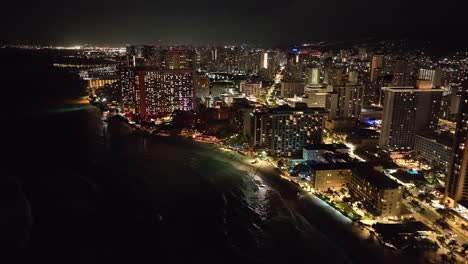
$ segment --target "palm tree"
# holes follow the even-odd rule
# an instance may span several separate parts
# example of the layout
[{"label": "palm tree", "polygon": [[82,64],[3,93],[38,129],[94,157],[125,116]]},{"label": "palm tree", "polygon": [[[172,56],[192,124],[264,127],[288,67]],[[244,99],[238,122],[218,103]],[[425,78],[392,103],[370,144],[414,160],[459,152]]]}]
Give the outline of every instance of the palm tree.
[{"label": "palm tree", "polygon": [[458,245],[457,241],[452,239],[448,244],[449,247],[457,247]]},{"label": "palm tree", "polygon": [[345,188],[341,188],[340,191],[341,194],[344,195],[346,194],[346,189]]}]

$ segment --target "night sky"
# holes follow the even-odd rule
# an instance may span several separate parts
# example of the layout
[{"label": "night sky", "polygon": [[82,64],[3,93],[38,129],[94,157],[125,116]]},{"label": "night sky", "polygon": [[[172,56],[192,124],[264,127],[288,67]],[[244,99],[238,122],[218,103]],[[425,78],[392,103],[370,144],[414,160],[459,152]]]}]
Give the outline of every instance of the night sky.
[{"label": "night sky", "polygon": [[428,1],[396,0],[392,1],[366,0],[341,1],[337,0],[311,0],[261,1],[247,0],[228,1],[212,0],[147,1],[139,0],[108,0],[100,1],[84,0],[78,1],[45,0],[41,1],[9,1],[3,4],[0,20],[1,43],[27,43],[69,45],[81,44],[118,45],[130,43],[151,44],[160,39],[166,43],[217,44],[235,44],[248,43],[268,46],[285,45],[305,41],[328,40],[346,40],[373,37],[388,39],[406,37],[429,40],[448,41],[454,44],[466,43],[467,20],[464,13],[466,9],[461,6],[463,1]]}]

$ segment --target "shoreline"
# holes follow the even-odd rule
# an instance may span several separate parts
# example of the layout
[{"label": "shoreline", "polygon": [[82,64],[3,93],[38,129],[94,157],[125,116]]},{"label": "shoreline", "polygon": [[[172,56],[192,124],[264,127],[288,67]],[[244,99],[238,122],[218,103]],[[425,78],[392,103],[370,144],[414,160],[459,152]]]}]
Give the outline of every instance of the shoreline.
[{"label": "shoreline", "polygon": [[[275,169],[275,167],[267,161],[261,160],[255,164],[250,163],[256,158],[239,154],[236,151],[224,149],[222,145],[209,143],[201,142],[178,135],[173,135],[169,137],[153,135],[142,135],[134,132],[142,129],[130,125],[124,118],[117,118],[129,128],[133,128],[133,135],[140,137],[156,138],[163,141],[169,139],[190,142],[189,144],[196,144],[206,149],[214,150],[222,154],[241,175],[241,177],[251,177],[257,186],[259,184],[252,175],[259,178],[278,193],[289,209],[305,219],[307,223],[322,234],[335,245],[344,251],[346,255],[352,259],[354,263],[371,263],[375,262],[384,263],[393,263],[396,261],[403,263],[408,263],[406,258],[393,250],[386,247],[374,238],[368,230],[361,227],[337,210],[315,195],[307,192],[291,181],[281,176],[281,171]],[[363,250],[363,247],[369,253],[365,256],[354,253]]]}]

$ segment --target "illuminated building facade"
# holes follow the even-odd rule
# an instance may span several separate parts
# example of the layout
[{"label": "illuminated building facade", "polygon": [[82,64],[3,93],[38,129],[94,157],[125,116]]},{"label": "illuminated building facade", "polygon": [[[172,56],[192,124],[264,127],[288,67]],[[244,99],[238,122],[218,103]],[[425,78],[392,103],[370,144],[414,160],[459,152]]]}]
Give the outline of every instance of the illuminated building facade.
[{"label": "illuminated building facade", "polygon": [[401,213],[401,202],[404,188],[381,172],[367,165],[357,165],[353,170],[351,181],[349,185],[349,190],[351,195],[363,201],[362,203],[367,210],[375,216],[384,218],[395,217],[399,217]]},{"label": "illuminated building facade", "polygon": [[308,68],[306,71],[307,85],[310,86],[314,86],[319,85],[320,81],[320,72],[319,68]]},{"label": "illuminated building facade", "polygon": [[390,88],[382,88],[385,95],[381,133],[379,143],[380,148],[386,149],[391,151],[406,150],[413,149],[416,132],[429,129],[434,129],[437,123],[437,118],[441,100],[443,89],[426,89],[410,87],[394,87]]},{"label": "illuminated building facade", "polygon": [[463,204],[468,209],[468,134],[468,83],[465,81],[462,94],[462,99],[460,103],[460,111],[457,123],[454,147],[449,173],[446,182],[446,194],[448,205],[454,206],[458,203]]},{"label": "illuminated building facade", "polygon": [[260,56],[260,74],[267,78],[272,79],[279,70],[279,67],[281,63],[281,54],[280,52],[275,50],[276,51],[267,51],[263,52]]},{"label": "illuminated building facade", "polygon": [[[391,80],[388,80],[384,82],[385,85],[390,86],[406,86],[410,85],[409,77],[410,77],[409,71],[408,69],[408,65],[406,61],[394,59],[393,60],[389,59],[385,60],[384,67],[381,73],[387,76],[391,76]],[[433,86],[431,87],[435,87],[437,86]]]},{"label": "illuminated building facade", "polygon": [[248,73],[256,74],[259,72],[260,68],[260,59],[261,55],[262,54],[257,51],[253,50],[249,51],[246,51],[242,52],[240,59],[240,64],[239,66],[241,71]]},{"label": "illuminated building facade", "polygon": [[197,97],[208,97],[210,94],[210,79],[208,76],[204,75],[195,75],[194,78],[193,83],[194,81],[194,87],[195,93]]},{"label": "illuminated building facade", "polygon": [[382,55],[374,55],[372,58],[372,62],[370,72],[370,81],[373,82],[377,81],[378,75],[378,70],[382,68],[383,66],[384,56]]},{"label": "illuminated building facade", "polygon": [[118,66],[118,81],[121,92],[122,104],[123,108],[130,111],[135,112],[136,100],[135,77],[135,72],[133,68],[129,68],[127,64],[123,63]]},{"label": "illuminated building facade", "polygon": [[110,79],[112,80],[104,79],[91,79],[89,80],[88,81],[88,88],[90,89],[94,89],[102,87],[106,84],[111,84],[117,81],[118,80]]},{"label": "illuminated building facade", "polygon": [[268,150],[272,156],[281,156],[290,157],[302,153],[303,147],[309,144],[318,144],[322,143],[322,132],[324,120],[326,113],[323,108],[313,108],[301,107],[292,108],[288,106],[283,106],[275,108],[271,108],[266,112],[258,112],[252,114],[253,126],[253,143],[259,148],[264,148]]},{"label": "illuminated building facade", "polygon": [[358,119],[360,115],[363,105],[363,101],[364,87],[361,85],[342,85],[340,86],[333,86],[333,92],[328,94],[327,99],[327,109],[330,111],[329,115],[329,119],[344,118],[349,118]]},{"label": "illuminated building facade", "polygon": [[330,85],[343,85],[344,74],[343,73],[343,68],[337,67],[330,67],[325,71],[324,82]]},{"label": "illuminated building facade", "polygon": [[311,171],[311,184],[314,189],[318,191],[325,192],[329,190],[339,190],[342,188],[346,188],[350,182],[352,177],[352,165],[348,163],[320,163],[312,166]]},{"label": "illuminated building facade", "polygon": [[286,98],[291,98],[296,96],[300,96],[304,95],[304,82],[302,81],[283,81],[281,84],[281,88],[280,93],[281,97]]},{"label": "illuminated building facade", "polygon": [[170,114],[176,110],[187,111],[195,110],[195,95],[193,85],[193,71],[189,70],[138,70],[135,78],[138,97],[137,100],[137,112],[142,116],[158,114],[159,115],[166,115]]},{"label": "illuminated building facade", "polygon": [[163,50],[162,53],[162,62],[161,64],[162,68],[171,70],[174,69],[188,69],[192,68],[191,61],[192,63],[192,59],[189,51],[185,50]]},{"label": "illuminated building facade", "polygon": [[89,79],[88,82],[88,88],[87,86],[88,91],[88,95],[92,97],[92,96],[96,96],[96,89],[98,89],[103,87],[106,85],[110,85],[116,82],[117,82],[117,80],[111,79],[112,80],[106,79]]},{"label": "illuminated building facade", "polygon": [[432,164],[441,164],[447,169],[449,168],[450,160],[453,149],[452,148],[452,141],[449,136],[439,135],[432,133],[418,133],[415,137],[414,149],[418,155],[426,160]]},{"label": "illuminated building facade", "polygon": [[442,71],[439,67],[438,69],[420,69],[418,75],[418,80],[428,80],[432,82],[432,86],[435,87],[440,87],[442,84]]},{"label": "illuminated building facade", "polygon": [[144,116],[151,115],[167,115],[176,110],[187,111],[195,110],[195,96],[193,79],[194,72],[190,70],[163,70],[147,68],[137,68],[125,69],[121,71],[119,80],[122,91],[122,98],[124,108]]}]

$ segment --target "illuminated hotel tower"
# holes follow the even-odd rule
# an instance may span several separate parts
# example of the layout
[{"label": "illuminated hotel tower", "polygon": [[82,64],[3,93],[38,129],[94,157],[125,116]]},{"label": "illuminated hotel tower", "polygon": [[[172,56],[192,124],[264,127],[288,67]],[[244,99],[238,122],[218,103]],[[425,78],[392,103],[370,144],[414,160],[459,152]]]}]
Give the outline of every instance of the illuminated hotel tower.
[{"label": "illuminated hotel tower", "polygon": [[448,177],[446,181],[446,193],[447,203],[452,206],[455,206],[457,202],[465,206],[464,207],[468,208],[468,147],[468,86],[468,82],[465,81],[462,94],[462,100],[460,104],[460,109],[459,118],[457,122],[454,151]]},{"label": "illuminated hotel tower", "polygon": [[432,85],[430,84],[427,86],[417,86],[420,88],[408,87],[400,87],[382,88],[385,94],[381,133],[379,143],[380,147],[391,151],[396,150],[408,150],[413,149],[416,132],[423,130],[431,129],[435,128],[437,121],[437,115],[440,108],[440,104],[442,93],[446,90],[440,89],[431,89]]},{"label": "illuminated hotel tower", "polygon": [[195,110],[195,95],[193,85],[193,78],[194,72],[191,70],[144,70],[138,72],[136,80],[140,104],[138,108],[141,115],[151,114],[168,115],[176,110],[187,111]]}]

